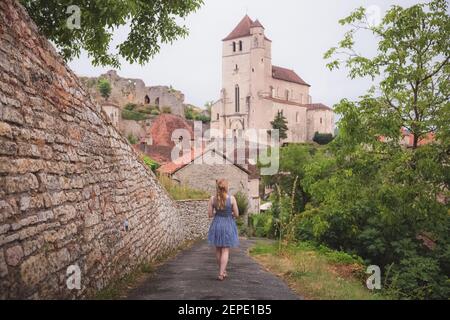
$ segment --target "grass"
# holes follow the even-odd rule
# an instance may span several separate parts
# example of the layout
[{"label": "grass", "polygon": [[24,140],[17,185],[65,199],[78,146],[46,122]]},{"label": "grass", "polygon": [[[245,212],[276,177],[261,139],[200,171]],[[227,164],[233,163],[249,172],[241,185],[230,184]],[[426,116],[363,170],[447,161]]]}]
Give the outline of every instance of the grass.
[{"label": "grass", "polygon": [[361,262],[361,258],[350,255],[344,252],[334,251],[328,248],[322,246],[318,248],[308,243],[300,243],[293,245],[289,245],[283,244],[280,251],[278,242],[271,243],[263,242],[259,242],[250,250],[250,254],[267,269],[284,279],[295,292],[306,299],[317,300],[377,300],[387,298],[380,294],[369,291],[365,286],[364,280],[368,276],[364,273],[365,269]]},{"label": "grass", "polygon": [[164,175],[160,175],[159,180],[162,186],[167,190],[171,197],[175,200],[204,200],[210,197],[209,193],[201,190],[197,190],[190,187],[186,185],[179,184],[168,177]]}]

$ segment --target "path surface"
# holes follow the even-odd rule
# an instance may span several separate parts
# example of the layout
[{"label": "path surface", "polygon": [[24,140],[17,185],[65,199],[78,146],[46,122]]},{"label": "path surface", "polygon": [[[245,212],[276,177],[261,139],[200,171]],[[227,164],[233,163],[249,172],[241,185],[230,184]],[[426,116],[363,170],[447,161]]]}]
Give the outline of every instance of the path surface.
[{"label": "path surface", "polygon": [[210,300],[246,299],[253,300],[286,300],[301,299],[296,294],[292,292],[284,282],[274,275],[263,270],[260,265],[247,255],[248,248],[253,244],[255,240],[241,240],[241,245],[239,249],[232,249],[228,270],[229,277],[222,281],[217,281],[217,267],[213,249],[207,245],[206,241],[198,242],[188,249],[182,252],[159,267],[152,276],[139,286],[131,291],[127,298],[142,300],[152,299],[159,300],[166,299],[195,300],[199,299]]}]

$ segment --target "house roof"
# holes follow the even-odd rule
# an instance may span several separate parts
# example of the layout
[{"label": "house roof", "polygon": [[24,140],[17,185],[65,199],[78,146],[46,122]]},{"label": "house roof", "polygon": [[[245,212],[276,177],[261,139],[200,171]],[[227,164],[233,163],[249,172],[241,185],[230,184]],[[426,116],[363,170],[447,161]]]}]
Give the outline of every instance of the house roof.
[{"label": "house roof", "polygon": [[264,99],[273,101],[279,103],[289,105],[297,106],[307,108],[308,111],[321,110],[328,110],[332,111],[333,110],[329,107],[321,103],[307,104],[303,104],[292,101],[280,99],[272,97],[264,97]]},{"label": "house roof", "polygon": [[308,110],[332,110],[331,108],[321,103],[316,103],[312,104],[305,104],[302,106],[306,106]]},{"label": "house roof", "polygon": [[[211,151],[215,152],[230,162],[241,170],[247,173],[250,179],[260,179],[259,171],[257,165],[249,162],[249,149],[241,150],[245,157],[245,159],[237,159],[238,149],[234,149],[230,152],[224,151],[223,153],[214,149],[214,145],[212,143],[211,145],[196,149],[192,149],[191,152],[185,154],[181,157],[174,161],[169,162],[158,168],[158,172],[166,174],[174,174],[179,170],[192,163],[196,159]],[[241,163],[241,160],[244,160],[244,164]]]},{"label": "house roof", "polygon": [[172,147],[176,145],[172,139],[172,133],[177,129],[184,129],[186,133],[190,134],[190,139],[194,139],[194,134],[192,126],[186,120],[179,116],[170,114],[161,114],[155,119],[150,128],[150,133],[152,140],[153,146],[167,146]]},{"label": "house roof", "polygon": [[[260,22],[258,20],[254,21],[247,15],[244,16],[244,17],[228,36],[223,39],[222,41],[226,41],[244,37],[247,37],[251,35],[250,29],[253,27],[260,27],[264,28]],[[266,40],[270,41],[269,39],[265,37]]]},{"label": "house roof", "polygon": [[303,80],[296,72],[290,69],[285,68],[277,66],[272,66],[272,77],[275,79],[291,82],[303,85],[310,87],[310,85]]}]

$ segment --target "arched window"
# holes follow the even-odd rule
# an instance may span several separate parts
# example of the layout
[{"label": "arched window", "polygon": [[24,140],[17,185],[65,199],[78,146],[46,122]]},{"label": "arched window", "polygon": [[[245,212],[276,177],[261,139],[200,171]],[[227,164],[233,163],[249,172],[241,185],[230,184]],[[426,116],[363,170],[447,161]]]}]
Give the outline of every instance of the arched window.
[{"label": "arched window", "polygon": [[239,41],[239,51],[242,51],[243,49],[243,42],[241,41]]},{"label": "arched window", "polygon": [[233,42],[233,52],[236,52],[236,42]]},{"label": "arched window", "polygon": [[237,84],[235,87],[235,111],[237,114],[240,110],[240,92],[239,87]]},{"label": "arched window", "polygon": [[144,99],[144,103],[147,104],[151,103],[150,102],[150,99],[147,94]]}]

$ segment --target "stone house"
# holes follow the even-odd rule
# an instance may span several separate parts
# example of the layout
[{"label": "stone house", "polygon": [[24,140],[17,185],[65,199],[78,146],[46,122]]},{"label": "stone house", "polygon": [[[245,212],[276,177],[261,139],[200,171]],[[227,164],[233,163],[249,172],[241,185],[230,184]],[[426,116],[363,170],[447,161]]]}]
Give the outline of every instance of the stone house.
[{"label": "stone house", "polygon": [[245,129],[271,129],[271,124],[277,113],[281,113],[286,117],[288,124],[287,138],[282,142],[303,142],[312,140],[315,132],[334,134],[334,114],[332,109],[322,104],[313,103],[310,94],[310,85],[306,82],[293,70],[272,65],[272,41],[266,37],[264,28],[258,20],[254,21],[246,15],[231,33],[223,39],[222,58],[222,87],[220,99],[213,104],[211,112],[211,128],[218,129],[218,135],[224,136],[226,130],[231,130],[234,135],[239,136]]},{"label": "stone house", "polygon": [[105,112],[110,119],[113,125],[117,128],[118,128],[121,116],[121,114],[120,107],[117,105],[113,103],[105,102],[102,106],[103,111]]},{"label": "stone house", "polygon": [[256,166],[248,163],[242,164],[238,164],[234,157],[217,151],[210,147],[206,147],[202,150],[194,150],[177,160],[166,164],[162,166],[158,169],[158,173],[167,175],[180,184],[187,185],[192,188],[205,191],[212,195],[216,193],[216,179],[224,178],[228,180],[230,193],[234,195],[239,191],[247,195],[249,206],[248,212],[251,214],[259,213],[260,199],[259,194],[260,176]]}]

